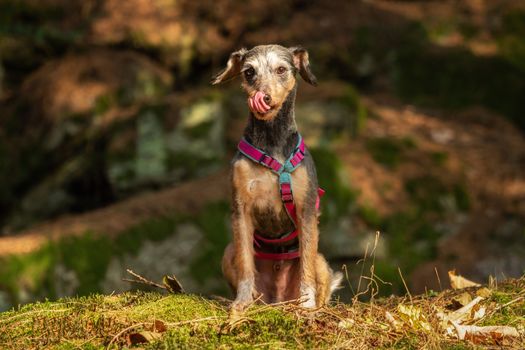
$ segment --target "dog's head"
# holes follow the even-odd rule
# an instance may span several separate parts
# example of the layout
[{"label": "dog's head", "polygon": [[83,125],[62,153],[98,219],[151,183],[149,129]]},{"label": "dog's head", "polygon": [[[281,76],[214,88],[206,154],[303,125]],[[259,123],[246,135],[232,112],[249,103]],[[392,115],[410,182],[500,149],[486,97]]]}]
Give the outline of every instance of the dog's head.
[{"label": "dog's head", "polygon": [[290,92],[295,86],[297,72],[308,83],[315,86],[317,84],[316,79],[310,69],[308,53],[304,48],[298,47],[287,48],[277,45],[261,45],[248,50],[242,49],[231,54],[226,67],[212,79],[212,84],[217,84],[234,78],[238,75],[242,75],[242,86],[248,95],[248,105],[256,118],[267,121],[272,120],[278,113]]}]

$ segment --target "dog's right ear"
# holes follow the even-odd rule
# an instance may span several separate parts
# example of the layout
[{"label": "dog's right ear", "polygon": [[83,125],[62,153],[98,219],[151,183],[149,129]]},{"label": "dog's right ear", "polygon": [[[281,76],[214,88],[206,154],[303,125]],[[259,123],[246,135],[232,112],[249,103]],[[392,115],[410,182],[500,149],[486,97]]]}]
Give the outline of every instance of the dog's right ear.
[{"label": "dog's right ear", "polygon": [[228,60],[226,68],[224,69],[213,77],[212,76],[211,84],[214,85],[230,80],[234,78],[239,75],[241,70],[242,64],[244,57],[247,52],[246,48],[243,48],[235,52],[231,53],[229,60]]}]

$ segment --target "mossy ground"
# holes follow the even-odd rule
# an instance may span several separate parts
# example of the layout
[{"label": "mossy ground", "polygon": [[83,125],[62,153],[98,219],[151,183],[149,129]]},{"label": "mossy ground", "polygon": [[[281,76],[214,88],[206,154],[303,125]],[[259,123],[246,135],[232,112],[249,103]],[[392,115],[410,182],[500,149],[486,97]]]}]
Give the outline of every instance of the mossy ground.
[{"label": "mossy ground", "polygon": [[[116,295],[97,295],[31,304],[0,314],[0,348],[5,349],[28,349],[35,348],[58,349],[95,349],[131,347],[129,335],[148,331],[154,334],[150,341],[139,346],[148,349],[189,348],[349,348],[426,348],[473,349],[482,346],[504,346],[508,348],[521,348],[525,345],[523,335],[519,338],[504,339],[504,343],[481,343],[475,344],[445,336],[437,317],[437,311],[449,308],[454,297],[466,291],[461,290],[416,296],[410,299],[406,297],[392,297],[364,303],[354,301],[352,305],[339,303],[310,313],[292,303],[273,306],[263,305],[253,305],[234,324],[228,315],[227,303],[193,295],[165,295],[154,292],[132,292]],[[522,333],[525,326],[525,278],[506,282],[492,289],[492,295],[482,302],[487,309],[486,317],[478,321],[476,325],[506,325],[515,327]],[[395,327],[387,320],[387,311],[395,318],[402,319],[399,313],[399,304],[420,309],[423,318],[430,326],[430,330],[416,325]],[[467,292],[474,295],[479,288],[469,288]],[[156,321],[167,329],[153,328]]]}]

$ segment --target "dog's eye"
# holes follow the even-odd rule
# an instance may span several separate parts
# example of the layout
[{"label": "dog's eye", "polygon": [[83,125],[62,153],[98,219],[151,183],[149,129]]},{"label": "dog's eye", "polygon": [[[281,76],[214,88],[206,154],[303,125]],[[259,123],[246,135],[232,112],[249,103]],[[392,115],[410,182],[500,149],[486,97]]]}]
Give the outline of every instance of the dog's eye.
[{"label": "dog's eye", "polygon": [[277,72],[278,74],[282,74],[286,72],[287,69],[285,68],[287,67],[281,66],[277,68]]},{"label": "dog's eye", "polygon": [[244,74],[246,78],[250,78],[254,76],[255,72],[254,68],[252,67],[249,68],[244,71]]}]

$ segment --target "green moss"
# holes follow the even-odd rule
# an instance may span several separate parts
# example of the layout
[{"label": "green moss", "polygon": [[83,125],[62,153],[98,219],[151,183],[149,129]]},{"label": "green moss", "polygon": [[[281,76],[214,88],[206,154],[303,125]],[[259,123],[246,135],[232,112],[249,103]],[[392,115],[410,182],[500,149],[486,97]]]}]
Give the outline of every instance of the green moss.
[{"label": "green moss", "polygon": [[393,348],[394,349],[399,349],[408,350],[415,349],[413,350],[419,349],[418,344],[417,334],[415,334],[408,333],[405,337],[394,343]]},{"label": "green moss", "polygon": [[357,214],[365,223],[371,227],[376,227],[376,228],[380,226],[382,222],[382,218],[380,214],[373,207],[366,205],[360,205],[357,209]]},{"label": "green moss", "polygon": [[470,198],[467,190],[464,186],[463,184],[458,184],[453,185],[453,189],[452,191],[453,195],[457,208],[461,211],[466,211],[470,209],[471,205]]},{"label": "green moss", "polygon": [[441,234],[429,223],[424,215],[416,211],[411,210],[404,212],[398,212],[387,217],[383,222],[382,230],[385,234],[388,244],[389,255],[392,260],[392,264],[400,267],[404,273],[408,274],[417,266],[423,262],[430,260],[436,256],[437,242]]},{"label": "green moss", "polygon": [[133,227],[118,235],[114,242],[114,252],[118,255],[126,253],[137,254],[145,240],[156,241],[160,241],[168,237],[174,233],[178,222],[182,220],[179,216],[174,216],[170,217],[166,216],[147,220]]},{"label": "green moss", "polygon": [[115,98],[113,95],[105,94],[107,95],[102,95],[97,98],[95,102],[93,112],[94,110],[94,114],[98,116],[103,114],[110,110],[115,104],[116,103]]},{"label": "green moss", "polygon": [[500,306],[497,310],[482,321],[482,325],[510,325],[516,327],[525,327],[525,300],[516,297],[516,295],[522,293],[525,287],[525,282],[522,280],[517,280],[507,283],[493,291],[488,301]]},{"label": "green moss", "polygon": [[[464,187],[459,184],[448,186],[443,183],[437,178],[430,176],[423,176],[406,181],[405,187],[410,199],[410,205],[405,209],[383,218],[371,215],[362,209],[357,213],[375,225],[379,220],[381,231],[383,231],[388,242],[388,249],[392,264],[401,268],[404,273],[409,274],[417,265],[436,257],[437,249],[437,242],[443,234],[433,223],[447,214],[449,210],[467,211],[470,206],[469,197]],[[398,287],[394,282],[394,288]]]},{"label": "green moss", "polygon": [[341,161],[335,153],[327,148],[319,148],[310,148],[309,150],[315,161],[319,186],[325,190],[327,194],[321,201],[321,208],[323,213],[323,217],[320,223],[327,222],[336,222],[337,218],[348,213],[350,206],[355,200],[357,196],[356,192],[352,190],[350,186],[347,182],[348,177],[345,173]]},{"label": "green moss", "polygon": [[64,238],[59,244],[49,246],[56,262],[59,262],[76,272],[76,275],[80,283],[76,290],[77,294],[84,295],[101,290],[99,284],[102,281],[106,273],[106,269],[113,252],[109,238],[102,236],[95,236],[89,232],[81,236]]},{"label": "green moss", "polygon": [[[448,291],[434,296],[413,296],[414,302],[432,324],[433,329],[429,331],[406,327],[403,332],[396,332],[385,323],[384,316],[387,311],[395,317],[398,304],[407,304],[406,297],[375,298],[373,307],[365,303],[342,304],[330,305],[316,312],[314,318],[295,306],[283,306],[253,305],[240,317],[230,320],[226,304],[193,295],[170,295],[148,292],[134,291],[111,296],[93,295],[87,297],[67,298],[54,302],[45,302],[30,304],[0,314],[0,348],[11,349],[43,348],[56,349],[80,348],[85,349],[126,348],[126,334],[151,330],[153,321],[162,322],[168,331],[157,333],[158,338],[152,342],[134,345],[146,349],[164,349],[183,348],[187,349],[308,348],[352,348],[362,346],[381,349],[418,349],[430,346],[442,349],[458,349],[475,348],[474,344],[445,337],[435,313],[453,297]],[[493,324],[521,327],[525,321],[523,315],[525,301],[519,298],[523,290],[525,279],[509,281],[497,289],[490,300],[482,301],[488,306],[494,303],[502,308],[483,322]],[[515,301],[511,308],[500,303],[508,299]],[[341,321],[352,324],[347,328],[341,325]],[[502,294],[506,294],[505,299],[500,299]]]},{"label": "green moss", "polygon": [[[304,321],[279,309],[271,308],[263,311],[258,307],[248,311],[249,322],[229,332],[222,332],[221,329],[227,315],[225,308],[217,303],[192,295],[172,295],[164,296],[157,293],[134,292],[113,296],[96,295],[73,299],[67,298],[53,303],[49,302],[39,303],[24,306],[18,310],[0,314],[0,330],[10,330],[0,333],[0,343],[10,348],[27,348],[37,346],[50,346],[55,349],[67,349],[81,340],[86,347],[95,349],[108,344],[115,334],[127,324],[138,324],[155,320],[161,320],[166,324],[173,324],[160,340],[145,345],[147,349],[186,348],[215,348],[226,345],[230,348],[244,348],[250,344],[262,344],[295,347],[300,337],[301,343],[307,346],[314,337],[304,333],[306,325]],[[137,327],[138,331],[146,327]],[[46,337],[40,338],[44,333]],[[54,328],[60,325],[59,329]]]},{"label": "green moss", "polygon": [[462,211],[467,211],[470,207],[470,201],[467,190],[465,188],[462,184],[457,183],[451,186],[446,186],[439,178],[432,176],[421,176],[406,181],[405,188],[411,199],[420,211],[441,213],[448,209],[445,198],[451,198],[453,201],[454,209]]},{"label": "green moss", "polygon": [[362,102],[359,94],[356,89],[349,85],[347,88],[347,91],[341,99],[341,102],[352,112],[351,116],[348,120],[350,124],[348,127],[352,136],[356,136],[364,129],[366,122],[368,118],[368,110]]},{"label": "green moss", "polygon": [[448,153],[444,152],[432,152],[431,151],[430,156],[432,160],[436,165],[441,166],[445,165],[448,159]]},{"label": "green moss", "polygon": [[525,12],[519,11],[513,11],[505,15],[501,21],[502,25],[501,29],[496,33],[497,41],[503,57],[522,71],[525,72]]},{"label": "green moss", "polygon": [[414,203],[419,207],[419,210],[441,212],[443,209],[442,201],[439,199],[447,192],[447,188],[438,178],[431,176],[423,176],[408,180],[405,184],[405,189]]},{"label": "green moss", "polygon": [[366,143],[367,150],[371,155],[375,161],[391,169],[394,169],[398,166],[402,159],[403,154],[407,149],[411,149],[416,147],[415,143],[412,139],[408,138],[399,139],[382,137],[382,138],[369,139]]},{"label": "green moss", "polygon": [[49,278],[55,259],[51,253],[49,247],[44,247],[43,249],[31,254],[23,256],[14,256],[0,260],[0,274],[1,278],[0,286],[7,291],[13,296],[19,293],[20,288],[38,289],[42,288],[51,289]]},{"label": "green moss", "polygon": [[[222,275],[221,268],[221,262],[223,253],[226,246],[230,240],[229,228],[227,224],[230,218],[230,208],[228,203],[219,203],[211,205],[196,218],[195,222],[202,230],[206,238],[205,243],[200,247],[198,256],[191,263],[190,271],[197,281],[204,283],[210,278]],[[222,288],[218,287],[210,292],[219,294],[223,294],[227,292],[224,284]]]},{"label": "green moss", "polygon": [[215,125],[215,121],[211,120],[210,120],[198,124],[192,127],[188,127],[183,130],[184,133],[187,137],[196,139],[200,139],[205,138],[209,135],[210,131],[213,127]]}]

